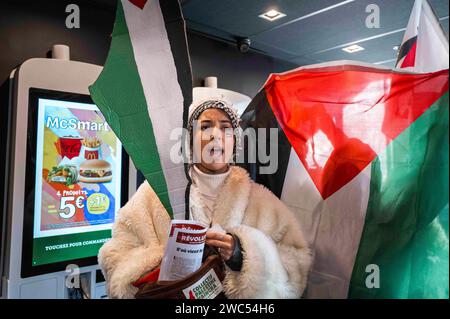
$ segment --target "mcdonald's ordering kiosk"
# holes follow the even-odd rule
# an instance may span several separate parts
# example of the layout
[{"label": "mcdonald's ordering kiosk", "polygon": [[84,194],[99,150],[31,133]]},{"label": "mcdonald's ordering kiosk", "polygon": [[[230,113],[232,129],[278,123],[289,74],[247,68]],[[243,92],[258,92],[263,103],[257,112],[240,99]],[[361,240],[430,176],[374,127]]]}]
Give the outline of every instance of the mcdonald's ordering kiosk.
[{"label": "mcdonald's ordering kiosk", "polygon": [[8,110],[7,133],[1,140],[5,142],[4,185],[4,201],[1,216],[1,298],[107,298],[104,279],[97,263],[98,250],[111,236],[111,229],[118,210],[136,190],[136,171],[119,141],[90,97],[88,88],[99,76],[102,66],[69,60],[69,47],[56,44],[53,48],[53,58],[35,58],[27,60],[11,73],[8,86],[9,96],[1,101],[1,107]]}]

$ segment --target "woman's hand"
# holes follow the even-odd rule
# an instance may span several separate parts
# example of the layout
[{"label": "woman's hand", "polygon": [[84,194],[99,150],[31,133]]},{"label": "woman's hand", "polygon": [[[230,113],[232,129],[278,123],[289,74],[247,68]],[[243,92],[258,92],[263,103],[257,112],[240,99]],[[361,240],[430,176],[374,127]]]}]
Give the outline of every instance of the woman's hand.
[{"label": "woman's hand", "polygon": [[233,252],[234,246],[235,245],[233,237],[231,235],[218,232],[210,230],[208,230],[206,234],[206,244],[218,248],[218,250],[224,261],[228,261],[231,257]]}]

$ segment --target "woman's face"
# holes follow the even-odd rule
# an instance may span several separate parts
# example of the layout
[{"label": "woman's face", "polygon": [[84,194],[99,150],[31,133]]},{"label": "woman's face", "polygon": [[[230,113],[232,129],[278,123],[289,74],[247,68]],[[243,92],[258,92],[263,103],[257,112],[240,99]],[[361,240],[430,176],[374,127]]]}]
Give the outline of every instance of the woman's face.
[{"label": "woman's face", "polygon": [[230,161],[233,155],[234,141],[234,136],[232,124],[229,118],[225,112],[219,109],[208,109],[201,113],[196,123],[194,123],[193,136],[194,162],[200,170],[206,173],[215,174],[226,172]]}]

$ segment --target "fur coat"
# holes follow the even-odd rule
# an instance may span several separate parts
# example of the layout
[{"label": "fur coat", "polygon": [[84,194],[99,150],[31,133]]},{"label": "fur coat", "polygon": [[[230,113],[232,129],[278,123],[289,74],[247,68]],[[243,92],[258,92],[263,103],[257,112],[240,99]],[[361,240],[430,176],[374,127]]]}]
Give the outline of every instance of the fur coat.
[{"label": "fur coat", "polygon": [[[242,271],[233,271],[226,266],[226,275],[223,284],[225,293],[228,298],[300,298],[305,288],[311,263],[311,257],[306,242],[295,217],[281,201],[266,188],[252,181],[244,169],[233,166],[216,200],[212,224],[221,226],[225,231],[237,235],[241,243],[243,255]],[[100,249],[98,259],[107,283],[108,294],[110,298],[133,298],[138,289],[130,284],[143,275],[159,266],[167,240],[170,221],[169,216],[149,184],[145,182],[139,188],[136,193],[125,206],[121,208],[113,228],[112,238]],[[203,208],[197,194],[193,192],[190,197],[191,215],[202,220]]]}]

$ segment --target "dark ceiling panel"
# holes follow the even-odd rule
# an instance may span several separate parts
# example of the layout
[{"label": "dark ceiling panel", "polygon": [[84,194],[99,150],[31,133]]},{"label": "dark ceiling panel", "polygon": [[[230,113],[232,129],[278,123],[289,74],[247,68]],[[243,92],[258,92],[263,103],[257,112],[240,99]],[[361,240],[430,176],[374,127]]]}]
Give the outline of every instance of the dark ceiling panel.
[{"label": "dark ceiling panel", "polygon": [[[213,29],[217,29],[227,33],[233,36],[252,36],[273,27],[299,17],[343,1],[337,0],[233,0],[190,0],[185,3],[183,7],[183,13],[189,24],[192,20],[197,28]],[[288,15],[272,23],[257,16],[272,8],[274,8]]]},{"label": "dark ceiling panel", "polygon": [[396,63],[396,60],[387,60],[385,61],[381,61],[381,63],[377,63],[378,65],[385,66],[390,68],[394,68]]},{"label": "dark ceiling panel", "polygon": [[448,38],[449,32],[449,19],[447,18],[448,19],[442,20],[440,21],[442,26],[445,31],[447,35],[447,39]]},{"label": "dark ceiling panel", "polygon": [[299,57],[295,54],[287,51],[283,51],[282,49],[274,47],[269,44],[263,42],[253,41],[252,46],[257,49],[261,52],[268,53],[272,56],[276,57],[283,60],[290,61],[291,63],[295,63],[299,65],[313,64],[319,62],[318,60],[313,58],[310,56],[305,56]]},{"label": "dark ceiling panel", "polygon": [[448,16],[449,10],[449,1],[447,0],[428,0],[428,1],[437,15],[440,17],[444,16]]},{"label": "dark ceiling panel", "polygon": [[252,43],[252,47],[258,49],[259,51],[266,52],[270,52],[273,54],[271,55],[276,55],[279,59],[289,60],[293,59],[297,57],[297,54],[294,52],[283,51],[283,49],[275,46],[271,45],[271,43],[263,42],[261,42],[253,40]]},{"label": "dark ceiling panel", "polygon": [[367,28],[365,22],[366,18],[368,14],[365,12],[367,5],[373,3],[373,0],[363,0],[353,2],[349,4],[307,19],[270,32],[264,33],[256,37],[256,40],[263,42],[269,42],[276,47],[281,47],[292,52],[296,52],[300,56],[314,53],[357,40],[378,35],[384,33],[406,27],[412,5],[410,0],[380,0],[376,3],[380,6],[380,28]]},{"label": "dark ceiling panel", "polygon": [[[231,0],[224,1],[214,0],[186,0],[183,9],[189,28],[223,40],[232,41],[238,36],[250,36],[253,48],[266,54],[301,65],[315,63],[337,59],[355,59],[367,62],[378,62],[393,59],[395,54],[391,47],[400,43],[415,0],[380,0],[330,1],[280,0],[276,1],[262,0],[247,0],[243,1]],[[448,13],[449,5],[448,0],[429,0],[436,13],[441,18],[441,23],[448,36]],[[367,29],[365,22],[367,15],[366,6],[375,3],[380,7],[380,28]],[[258,17],[259,14],[273,7],[287,14],[287,17],[271,23]],[[345,44],[361,40],[366,40],[359,44],[367,49],[357,54],[349,55],[341,50]],[[333,9],[316,14],[310,15],[329,6],[343,4]]]},{"label": "dark ceiling panel", "polygon": [[348,53],[340,49],[333,50],[314,55],[315,59],[322,61],[345,60],[355,60],[365,62],[374,63],[382,61],[397,59],[397,51],[394,50],[393,47],[400,44],[404,34],[400,32],[372,40],[363,44],[365,50],[354,53]]}]

